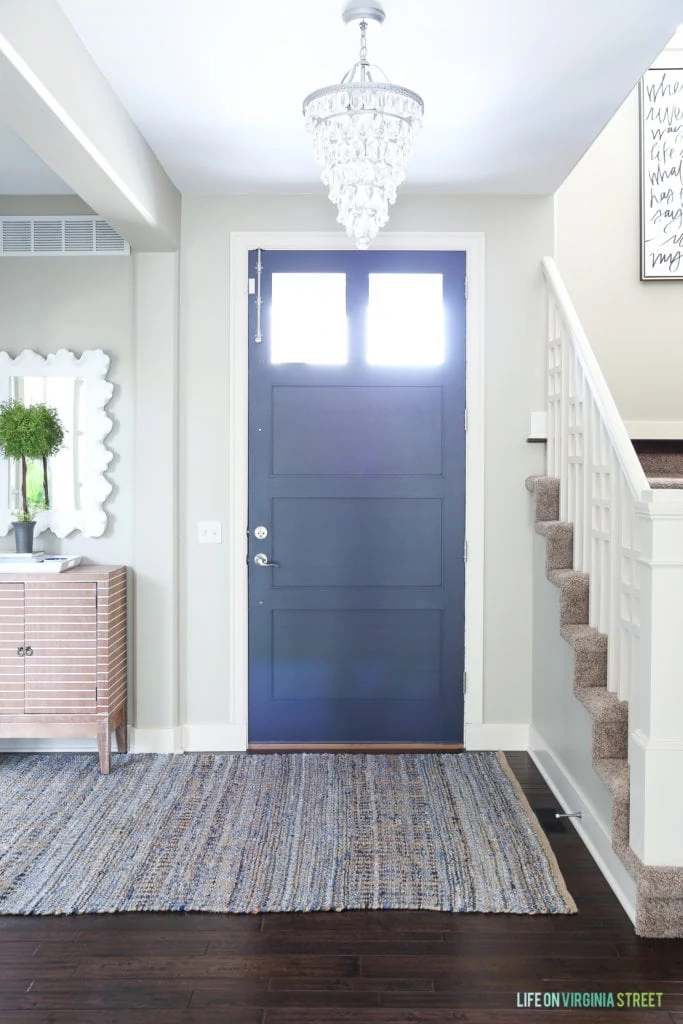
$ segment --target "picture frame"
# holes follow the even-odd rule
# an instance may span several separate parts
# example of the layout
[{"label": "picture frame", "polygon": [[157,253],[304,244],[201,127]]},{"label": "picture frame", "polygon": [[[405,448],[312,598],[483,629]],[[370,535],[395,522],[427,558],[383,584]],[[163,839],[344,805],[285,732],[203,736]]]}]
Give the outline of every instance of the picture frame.
[{"label": "picture frame", "polygon": [[640,210],[641,231],[640,244],[640,276],[643,281],[683,280],[683,68],[658,68],[649,69],[639,83]]}]

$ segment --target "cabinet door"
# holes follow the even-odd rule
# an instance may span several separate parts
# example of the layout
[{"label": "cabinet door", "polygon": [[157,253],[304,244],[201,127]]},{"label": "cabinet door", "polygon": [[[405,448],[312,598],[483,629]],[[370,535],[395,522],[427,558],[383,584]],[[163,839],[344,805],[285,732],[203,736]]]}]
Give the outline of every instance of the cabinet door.
[{"label": "cabinet door", "polygon": [[25,660],[22,655],[24,644],[24,583],[2,583],[0,587],[0,715],[24,715],[24,666]]},{"label": "cabinet door", "polygon": [[96,712],[97,695],[96,683],[97,653],[97,584],[93,582],[58,580],[51,582],[26,582],[25,587],[25,710],[27,714],[83,715]]}]

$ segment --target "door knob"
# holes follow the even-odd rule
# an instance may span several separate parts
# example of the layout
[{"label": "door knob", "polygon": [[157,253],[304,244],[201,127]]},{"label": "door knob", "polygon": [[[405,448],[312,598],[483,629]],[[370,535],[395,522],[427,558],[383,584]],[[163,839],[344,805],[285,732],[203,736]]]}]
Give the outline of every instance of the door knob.
[{"label": "door knob", "polygon": [[33,651],[32,647],[30,645],[25,647],[25,652],[24,652],[26,656],[32,656],[34,652]]},{"label": "door knob", "polygon": [[272,561],[272,562],[268,560],[268,556],[264,553],[259,553],[254,556],[254,564],[260,567],[280,567],[279,563]]},{"label": "door knob", "polygon": [[25,649],[23,645],[17,647],[17,655],[21,657],[25,656]]}]

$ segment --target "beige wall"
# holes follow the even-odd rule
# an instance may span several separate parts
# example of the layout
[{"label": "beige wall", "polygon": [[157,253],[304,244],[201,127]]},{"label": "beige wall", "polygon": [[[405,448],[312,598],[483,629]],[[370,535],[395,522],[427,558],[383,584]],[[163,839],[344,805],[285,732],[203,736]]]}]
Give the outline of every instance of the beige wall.
[{"label": "beige wall", "polygon": [[638,96],[635,90],[556,194],[556,249],[558,266],[620,410],[635,435],[642,432],[634,423],[661,420],[672,425],[671,431],[663,424],[660,435],[683,436],[683,281],[640,281],[640,225]]},{"label": "beige wall", "polygon": [[[105,443],[115,454],[107,473],[114,489],[106,504],[109,523],[102,538],[86,538],[76,533],[61,541],[48,532],[38,538],[42,547],[53,552],[80,553],[99,563],[130,564],[133,552],[133,466],[135,406],[133,294],[133,259],[119,256],[28,257],[3,257],[0,262],[0,348],[15,357],[24,349],[32,349],[44,355],[64,348],[80,354],[86,349],[101,348],[111,357],[109,378],[114,385],[113,397],[106,410],[115,424]],[[12,533],[0,540],[0,547],[13,548]]]},{"label": "beige wall", "polygon": [[[398,231],[483,231],[486,235],[486,503],[485,720],[489,722],[529,722],[530,716],[531,670],[531,546],[524,476],[542,469],[542,453],[526,443],[530,410],[544,406],[543,363],[544,295],[540,270],[541,257],[553,252],[553,198],[435,197],[403,197],[392,212],[391,228]],[[196,539],[196,521],[216,518],[226,526],[229,503],[227,462],[229,333],[229,236],[231,231],[337,230],[333,206],[324,198],[184,198],[181,260],[180,375],[180,422],[181,680],[184,720],[194,727],[227,722],[229,699],[227,688],[230,563],[226,544],[199,546]]]},{"label": "beige wall", "polygon": [[[40,536],[40,545],[50,552],[80,553],[96,563],[125,564],[134,567],[131,590],[131,679],[131,721],[144,732],[144,744],[166,748],[172,740],[158,738],[157,730],[172,730],[178,723],[177,694],[177,477],[177,356],[178,260],[176,254],[143,254],[134,256],[48,256],[0,259],[0,348],[14,356],[27,347],[45,355],[64,347],[80,354],[84,349],[101,348],[111,357],[109,376],[115,390],[106,410],[115,424],[105,443],[115,453],[107,474],[114,488],[105,505],[109,523],[102,538],[87,538],[76,532],[62,541],[47,532]],[[77,197],[1,197],[0,214],[74,214],[90,212]],[[13,548],[12,534],[0,539],[1,548]]]}]

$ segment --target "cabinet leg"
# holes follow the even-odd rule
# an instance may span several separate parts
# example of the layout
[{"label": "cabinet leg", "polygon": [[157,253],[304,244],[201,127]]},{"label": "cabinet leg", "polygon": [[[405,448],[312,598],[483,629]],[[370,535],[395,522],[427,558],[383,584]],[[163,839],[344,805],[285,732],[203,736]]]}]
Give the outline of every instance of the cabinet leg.
[{"label": "cabinet leg", "polygon": [[127,753],[128,747],[127,728],[125,722],[116,727],[115,733],[118,753]]},{"label": "cabinet leg", "polygon": [[111,739],[108,720],[98,724],[98,743],[100,770],[102,774],[109,774],[111,763]]}]

